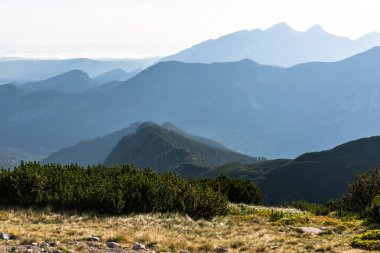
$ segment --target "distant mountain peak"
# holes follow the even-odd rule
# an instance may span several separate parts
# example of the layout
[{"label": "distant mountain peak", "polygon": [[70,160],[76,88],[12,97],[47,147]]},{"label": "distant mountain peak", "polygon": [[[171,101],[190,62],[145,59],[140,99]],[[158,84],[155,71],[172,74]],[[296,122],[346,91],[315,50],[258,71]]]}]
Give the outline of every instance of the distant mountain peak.
[{"label": "distant mountain peak", "polygon": [[322,27],[321,25],[317,24],[314,25],[307,30],[306,32],[326,32]]},{"label": "distant mountain peak", "polygon": [[268,32],[272,32],[289,31],[294,31],[286,22],[282,22],[277,24],[276,24],[271,27],[270,27],[264,31]]},{"label": "distant mountain peak", "polygon": [[78,79],[85,79],[89,81],[92,81],[87,73],[83,71],[78,69],[74,69],[74,70],[69,71],[65,73],[52,77],[45,80],[45,81],[54,80]]},{"label": "distant mountain peak", "polygon": [[91,79],[87,73],[81,70],[75,69],[68,72],[55,76],[49,78],[38,82],[24,84],[22,88],[28,91],[45,90],[56,90],[66,92],[72,92],[76,93],[79,92],[96,87],[98,85],[95,81]]},{"label": "distant mountain peak", "polygon": [[367,50],[375,46],[380,46],[380,34],[376,33],[372,33],[357,40],[352,40],[343,36],[339,36],[329,33],[317,24],[307,30],[301,31],[294,30],[287,23],[282,22],[264,30],[245,30],[228,34],[213,40],[208,40],[181,51],[176,54],[161,59],[161,61],[168,61],[175,60],[183,62],[194,63],[233,62],[246,58],[248,58],[258,63],[265,65],[288,67],[307,62],[332,62],[339,61],[351,56]]},{"label": "distant mountain peak", "polygon": [[111,70],[94,77],[93,79],[99,83],[100,84],[104,84],[116,81],[125,81],[131,78],[136,75],[139,71],[140,70],[135,70],[131,72],[127,72],[120,68],[116,68],[116,69]]},{"label": "distant mountain peak", "polygon": [[186,164],[191,164],[199,166],[211,167],[220,165],[231,162],[240,162],[244,163],[257,162],[257,158],[251,157],[229,150],[213,145],[213,141],[180,132],[174,126],[176,131],[172,131],[158,125],[147,122],[140,125],[134,134],[128,135],[122,138],[109,155],[105,161],[105,165],[131,163],[143,168],[151,166],[159,171],[176,169]]}]

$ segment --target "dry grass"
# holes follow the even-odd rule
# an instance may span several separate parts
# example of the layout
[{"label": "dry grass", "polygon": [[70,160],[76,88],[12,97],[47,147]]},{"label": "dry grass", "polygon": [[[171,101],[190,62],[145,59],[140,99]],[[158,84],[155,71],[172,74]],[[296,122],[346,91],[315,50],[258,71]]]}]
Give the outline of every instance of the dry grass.
[{"label": "dry grass", "polygon": [[[218,217],[210,221],[201,220],[195,221],[188,217],[176,214],[157,214],[118,216],[111,217],[88,214],[62,213],[52,213],[49,209],[43,210],[1,209],[0,214],[0,231],[14,235],[18,239],[7,243],[17,245],[21,243],[28,244],[32,242],[52,241],[57,240],[70,245],[75,241],[82,241],[91,236],[97,236],[101,238],[101,244],[108,240],[116,241],[125,247],[137,242],[152,246],[158,246],[154,249],[159,252],[178,252],[183,249],[192,252],[211,252],[218,247],[226,248],[230,252],[350,252],[356,252],[349,245],[350,238],[364,229],[358,220],[342,221],[336,218],[324,216],[318,216],[292,209],[274,209],[284,213],[284,217],[274,222],[268,221],[273,210],[269,208],[249,207],[242,208],[234,204],[231,208],[234,214],[223,217]],[[296,229],[298,226],[327,227],[329,232],[323,235],[302,234]],[[75,252],[86,252],[86,245],[74,246]],[[0,241],[0,248],[4,245],[6,241]]]}]

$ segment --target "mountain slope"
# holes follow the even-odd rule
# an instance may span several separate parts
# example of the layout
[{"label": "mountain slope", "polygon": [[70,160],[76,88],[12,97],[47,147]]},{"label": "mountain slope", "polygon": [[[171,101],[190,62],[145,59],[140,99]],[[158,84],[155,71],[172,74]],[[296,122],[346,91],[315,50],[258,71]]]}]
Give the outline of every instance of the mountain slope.
[{"label": "mountain slope", "polygon": [[340,60],[369,49],[376,46],[380,46],[380,33],[372,33],[364,36],[356,40],[351,40],[347,38],[335,36],[324,31],[319,25],[315,25],[305,32],[299,32],[294,30],[284,23],[280,23],[264,31],[258,29],[249,31],[242,31],[226,35],[214,40],[208,40],[176,54],[162,59],[162,61],[168,61],[175,60],[185,62],[195,62],[202,63],[223,62],[238,61],[244,59],[250,59],[263,64],[287,67],[306,62],[325,61],[331,62]]},{"label": "mountain slope", "polygon": [[206,138],[190,134],[178,128],[173,124],[169,122],[165,122],[160,126],[168,130],[176,133],[190,139],[215,148],[229,150],[228,148],[221,144],[213,140]]},{"label": "mountain slope", "polygon": [[318,202],[322,203],[334,198],[341,196],[347,188],[347,184],[353,180],[356,174],[360,171],[372,170],[380,159],[380,136],[365,138],[343,144],[330,150],[320,152],[308,153],[300,156],[290,163],[272,170],[266,175],[266,179],[260,182],[260,187],[266,194],[269,201],[273,203],[277,203],[297,199],[306,199],[310,201]]},{"label": "mountain slope", "polygon": [[376,137],[364,138],[348,142],[329,150],[304,154],[293,160],[270,160],[248,165],[237,163],[227,164],[204,173],[201,177],[215,177],[222,174],[232,177],[243,179],[250,179],[256,181],[263,192],[265,201],[272,204],[281,204],[295,200],[305,199],[313,202],[324,203],[332,199],[338,198],[346,191],[348,183],[352,181],[358,172],[363,171],[372,170],[380,159],[380,136],[374,136]]},{"label": "mountain slope", "polygon": [[[46,158],[42,160],[43,164],[51,163],[68,164],[77,163],[84,166],[91,165],[96,165],[100,163],[103,163],[112,150],[123,137],[128,135],[134,133],[141,124],[155,124],[151,122],[140,123],[140,122],[133,123],[127,128],[119,130],[107,135],[93,139],[85,140],[71,146],[63,148],[51,154]],[[172,123],[166,121],[161,127],[195,141],[217,148],[226,150],[228,149],[221,144],[206,138],[189,134],[173,125]]]},{"label": "mountain slope", "polygon": [[141,68],[145,68],[157,61],[157,58],[136,60],[95,60],[83,58],[83,59],[52,60],[16,60],[0,61],[0,79],[16,80],[33,81],[38,81],[76,69],[81,70],[87,73],[91,76],[96,76],[108,71],[119,68],[125,71],[130,71]]},{"label": "mountain slope", "polygon": [[121,69],[115,69],[101,74],[93,78],[93,80],[94,80],[100,84],[104,84],[109,83],[115,81],[125,81],[131,78],[137,74],[138,72],[138,70],[130,71],[132,72],[127,72]]},{"label": "mountain slope", "polygon": [[136,131],[139,123],[134,123],[127,128],[119,130],[105,136],[96,138],[90,140],[82,141],[72,146],[67,147],[60,150],[51,154],[46,158],[42,160],[43,164],[53,163],[66,164],[71,164],[76,163],[83,166],[102,164],[112,150],[121,138]]},{"label": "mountain slope", "polygon": [[86,73],[80,70],[73,70],[66,73],[56,76],[47,79],[39,82],[27,83],[21,86],[25,90],[29,92],[40,90],[55,90],[64,92],[79,93],[89,89],[94,88],[99,84],[90,78]]},{"label": "mountain slope", "polygon": [[221,165],[227,162],[235,161],[245,163],[256,162],[256,158],[250,157],[242,154],[213,147],[207,145],[190,139],[176,133],[154,124],[141,124],[138,128],[136,132],[121,139],[104,162],[107,165],[130,163],[144,168],[150,166],[159,171],[163,171],[169,169],[174,170],[180,167],[184,164],[190,164],[207,166],[211,167]]}]

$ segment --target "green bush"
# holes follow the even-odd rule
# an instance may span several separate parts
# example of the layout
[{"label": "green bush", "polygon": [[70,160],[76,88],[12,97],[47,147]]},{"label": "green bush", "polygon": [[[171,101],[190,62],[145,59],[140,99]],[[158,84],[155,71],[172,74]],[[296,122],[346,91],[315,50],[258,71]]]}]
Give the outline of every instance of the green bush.
[{"label": "green bush", "polygon": [[283,218],[284,218],[284,214],[283,212],[273,211],[273,209],[270,215],[269,220],[269,221],[274,222],[278,221]]},{"label": "green bush", "polygon": [[108,168],[101,165],[84,168],[77,165],[60,166],[56,164],[42,165],[36,162],[23,163],[13,170],[0,170],[0,204],[8,205],[35,206],[43,207],[48,206],[59,209],[93,210],[99,212],[115,214],[127,213],[172,212],[185,213],[194,218],[211,218],[217,215],[226,214],[228,201],[224,193],[215,190],[210,186],[201,181],[181,179],[173,173],[167,173],[159,174],[150,169],[140,170],[129,165],[117,166]]},{"label": "green bush", "polygon": [[226,196],[230,202],[236,203],[253,204],[262,204],[262,193],[252,181],[246,180],[241,180],[229,178],[223,175],[221,175],[214,179],[206,179],[202,181],[205,185],[211,187],[216,191],[220,192]]},{"label": "green bush", "polygon": [[364,172],[358,173],[355,179],[349,186],[347,191],[340,200],[335,203],[336,208],[345,211],[358,212],[356,213],[364,214],[366,213],[366,209],[370,206],[375,196],[380,195],[380,164],[378,164],[376,168],[373,172]]},{"label": "green bush", "polygon": [[352,240],[351,245],[352,247],[357,248],[374,251],[375,250],[380,250],[380,230],[370,230],[364,233],[365,234],[355,236]]},{"label": "green bush", "polygon": [[295,201],[290,204],[291,207],[296,208],[303,211],[308,211],[315,214],[316,215],[325,215],[329,214],[330,211],[329,208],[323,205],[310,202],[309,202],[305,200],[298,200],[300,201]]},{"label": "green bush", "polygon": [[367,207],[366,211],[366,215],[371,221],[376,223],[380,223],[380,196],[378,195],[374,197],[371,204]]}]

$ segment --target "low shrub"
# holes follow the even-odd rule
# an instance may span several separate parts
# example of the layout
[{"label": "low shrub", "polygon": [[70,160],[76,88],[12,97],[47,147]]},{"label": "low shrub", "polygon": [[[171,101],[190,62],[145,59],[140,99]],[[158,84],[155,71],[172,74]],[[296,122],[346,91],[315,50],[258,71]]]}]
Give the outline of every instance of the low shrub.
[{"label": "low shrub", "polygon": [[380,195],[378,195],[374,197],[371,203],[367,208],[366,211],[366,215],[372,222],[376,223],[380,223]]},{"label": "low shrub", "polygon": [[277,225],[290,225],[303,224],[307,224],[309,223],[309,219],[305,216],[304,215],[292,214],[287,214],[282,217],[282,218],[277,221],[276,222]]},{"label": "low shrub", "polygon": [[290,207],[296,208],[303,211],[307,211],[312,213],[316,215],[325,215],[329,214],[330,211],[329,208],[323,205],[310,202],[309,202],[305,200],[298,200],[300,201],[295,201],[290,204]]},{"label": "low shrub", "polygon": [[262,193],[258,188],[252,181],[246,180],[233,179],[222,175],[214,179],[205,179],[201,182],[210,187],[214,190],[220,192],[226,196],[230,202],[236,203],[253,204],[262,204]]},{"label": "low shrub", "polygon": [[374,251],[375,250],[380,250],[380,230],[370,230],[364,233],[365,234],[355,236],[352,240],[351,245],[352,247],[357,248]]},{"label": "low shrub", "polygon": [[273,222],[277,222],[278,221],[284,217],[284,213],[283,212],[273,211],[272,211],[269,218],[269,221]]},{"label": "low shrub", "polygon": [[[150,169],[140,170],[130,165],[107,167],[101,165],[84,168],[77,165],[60,165],[56,164],[42,165],[37,162],[23,163],[13,170],[0,169],[0,205],[18,205],[26,207],[43,207],[50,206],[56,209],[92,210],[97,212],[114,214],[131,213],[166,212],[177,212],[187,214],[194,219],[202,218],[209,219],[217,215],[222,215],[226,213],[228,200],[224,193],[215,190],[210,186],[200,181],[182,179],[172,173],[159,174]],[[221,189],[227,189],[224,185]]]},{"label": "low shrub", "polygon": [[366,213],[366,209],[371,205],[375,197],[380,194],[380,164],[377,164],[376,169],[372,172],[361,172],[357,174],[355,180],[351,182],[346,193],[342,197],[342,198],[335,203],[335,207],[340,210],[359,213],[363,215]]}]

